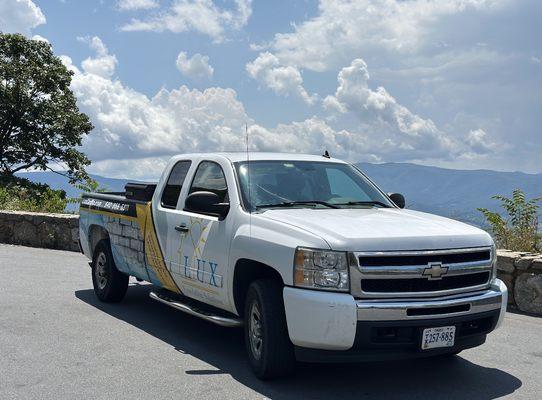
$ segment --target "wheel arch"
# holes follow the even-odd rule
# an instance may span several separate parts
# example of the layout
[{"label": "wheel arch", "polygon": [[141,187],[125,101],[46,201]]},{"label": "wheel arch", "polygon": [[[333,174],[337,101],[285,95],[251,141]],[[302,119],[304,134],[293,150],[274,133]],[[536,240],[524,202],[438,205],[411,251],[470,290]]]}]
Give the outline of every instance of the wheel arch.
[{"label": "wheel arch", "polygon": [[102,240],[108,240],[110,239],[108,231],[102,226],[97,224],[94,224],[89,227],[88,237],[89,239],[89,243],[90,257],[92,258],[97,244]]},{"label": "wheel arch", "polygon": [[273,267],[258,261],[246,258],[238,259],[235,265],[233,279],[233,295],[234,305],[238,315],[242,316],[244,311],[245,298],[251,283],[258,279],[263,279],[268,278],[277,280],[283,287],[284,283],[281,274]]}]

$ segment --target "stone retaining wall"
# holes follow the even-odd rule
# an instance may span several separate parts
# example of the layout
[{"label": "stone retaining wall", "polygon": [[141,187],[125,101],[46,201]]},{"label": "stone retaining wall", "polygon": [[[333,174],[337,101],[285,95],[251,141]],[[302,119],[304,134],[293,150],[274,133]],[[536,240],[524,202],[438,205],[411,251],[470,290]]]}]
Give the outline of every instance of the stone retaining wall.
[{"label": "stone retaining wall", "polygon": [[515,252],[507,250],[497,250],[498,260],[497,266],[499,278],[503,280],[509,289],[509,306],[516,307],[523,312],[530,313],[542,316],[542,254],[529,253],[525,252]]},{"label": "stone retaining wall", "polygon": [[78,231],[79,221],[78,215],[68,214],[54,214],[8,211],[0,210],[0,243],[14,244],[35,247],[74,251],[79,251],[78,239],[79,235]]}]

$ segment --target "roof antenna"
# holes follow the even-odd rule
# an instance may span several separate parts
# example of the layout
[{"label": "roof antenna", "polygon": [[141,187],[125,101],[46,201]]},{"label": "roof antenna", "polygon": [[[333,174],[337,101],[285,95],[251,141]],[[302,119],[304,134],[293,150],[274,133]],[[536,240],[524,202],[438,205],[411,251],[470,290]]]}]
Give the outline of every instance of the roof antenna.
[{"label": "roof antenna", "polygon": [[329,153],[326,149],[324,153],[322,156],[329,159],[330,158],[331,158]]}]

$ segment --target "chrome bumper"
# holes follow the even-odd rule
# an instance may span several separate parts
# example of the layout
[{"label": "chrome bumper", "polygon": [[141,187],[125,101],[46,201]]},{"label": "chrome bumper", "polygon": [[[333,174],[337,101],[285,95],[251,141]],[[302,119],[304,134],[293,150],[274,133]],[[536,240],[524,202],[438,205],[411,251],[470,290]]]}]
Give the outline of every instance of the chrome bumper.
[{"label": "chrome bumper", "polygon": [[502,323],[502,319],[506,310],[507,300],[507,289],[503,282],[498,279],[494,279],[490,288],[484,291],[467,294],[420,300],[405,300],[397,301],[392,300],[388,301],[384,300],[357,300],[356,303],[358,321],[392,321],[442,318],[475,314],[500,309],[499,321],[497,327]]}]

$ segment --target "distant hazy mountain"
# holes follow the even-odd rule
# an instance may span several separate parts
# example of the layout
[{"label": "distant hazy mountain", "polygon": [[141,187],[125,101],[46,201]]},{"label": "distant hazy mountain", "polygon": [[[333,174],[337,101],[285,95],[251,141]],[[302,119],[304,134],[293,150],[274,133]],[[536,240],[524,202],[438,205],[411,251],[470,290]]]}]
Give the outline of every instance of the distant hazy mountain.
[{"label": "distant hazy mountain", "polygon": [[[523,190],[529,198],[542,196],[542,174],[527,174],[519,172],[501,172],[486,170],[459,170],[430,167],[404,163],[389,163],[381,164],[359,163],[359,167],[386,192],[399,192],[405,196],[408,208],[424,211],[450,217],[478,225],[483,225],[483,218],[476,208],[483,207],[499,211],[499,203],[490,197],[496,194],[510,196],[514,189],[519,188]],[[75,197],[79,195],[79,191],[69,184],[66,178],[51,172],[34,172],[17,174],[33,181],[45,183],[56,189],[64,189],[69,197]],[[128,180],[107,178],[96,175],[91,176],[110,191],[122,191]]]},{"label": "distant hazy mountain", "polygon": [[376,183],[387,192],[399,192],[405,196],[408,208],[424,211],[450,217],[482,226],[484,220],[477,208],[482,207],[499,211],[499,202],[490,198],[494,195],[499,194],[510,196],[515,188],[523,189],[528,198],[542,196],[542,174],[529,174],[518,172],[502,172],[487,170],[459,170],[430,167],[404,163],[389,163],[381,164],[359,163],[358,166]]}]

